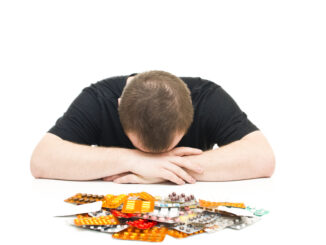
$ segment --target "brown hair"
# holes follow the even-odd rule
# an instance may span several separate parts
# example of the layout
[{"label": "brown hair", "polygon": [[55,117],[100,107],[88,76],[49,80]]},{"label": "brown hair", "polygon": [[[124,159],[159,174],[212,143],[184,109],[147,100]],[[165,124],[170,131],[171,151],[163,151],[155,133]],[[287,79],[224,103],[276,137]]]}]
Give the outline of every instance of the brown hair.
[{"label": "brown hair", "polygon": [[144,147],[152,152],[161,152],[168,149],[177,133],[186,133],[192,123],[194,112],[190,91],[184,81],[172,74],[164,71],[153,70],[137,74],[125,87],[122,93],[120,103],[118,110],[121,123],[124,130],[126,132],[135,134]]}]

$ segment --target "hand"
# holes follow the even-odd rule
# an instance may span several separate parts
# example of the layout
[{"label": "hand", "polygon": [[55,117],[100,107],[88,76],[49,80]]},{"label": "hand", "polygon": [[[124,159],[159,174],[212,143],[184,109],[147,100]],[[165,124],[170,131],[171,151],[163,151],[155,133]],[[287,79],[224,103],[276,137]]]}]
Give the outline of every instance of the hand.
[{"label": "hand", "polygon": [[178,147],[168,152],[156,154],[154,153],[147,153],[137,150],[133,150],[128,165],[128,170],[134,174],[123,176],[119,176],[119,178],[114,178],[114,182],[119,183],[130,183],[134,181],[142,181],[141,183],[145,182],[156,181],[162,182],[168,180],[174,183],[179,184],[185,184],[185,181],[189,183],[194,183],[197,181],[182,168],[188,169],[200,174],[203,172],[203,169],[182,156],[191,155],[197,155],[202,153],[202,150],[194,148],[186,147]]},{"label": "hand", "polygon": [[114,180],[127,175],[129,174],[133,174],[130,172],[127,172],[118,174],[110,176],[108,176],[101,179],[104,181],[114,181]]},{"label": "hand", "polygon": [[145,178],[141,176],[128,172],[129,173],[124,173],[106,177],[101,180],[106,181],[112,181],[116,183],[123,184],[131,183],[134,184],[149,184],[165,182],[167,180],[160,178]]}]

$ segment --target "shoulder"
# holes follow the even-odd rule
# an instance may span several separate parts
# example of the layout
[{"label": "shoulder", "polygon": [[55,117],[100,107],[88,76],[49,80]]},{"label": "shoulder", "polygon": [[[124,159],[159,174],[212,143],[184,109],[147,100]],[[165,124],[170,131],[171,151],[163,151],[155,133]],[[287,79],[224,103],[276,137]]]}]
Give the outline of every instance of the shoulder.
[{"label": "shoulder", "polygon": [[215,89],[221,86],[217,84],[210,80],[204,78],[198,77],[179,77],[180,79],[184,81],[192,92],[203,92],[209,90]]},{"label": "shoulder", "polygon": [[200,77],[178,77],[181,79],[186,83],[191,93],[192,99],[194,104],[199,103],[204,103],[207,99],[207,97],[216,96],[216,95],[221,88],[221,86],[217,84],[210,80]]},{"label": "shoulder", "polygon": [[114,76],[92,83],[87,87],[84,88],[83,91],[88,92],[96,96],[97,97],[103,97],[107,98],[112,97],[116,98],[120,97],[120,96],[125,85],[126,79],[127,79],[127,75],[122,75],[120,76]]}]

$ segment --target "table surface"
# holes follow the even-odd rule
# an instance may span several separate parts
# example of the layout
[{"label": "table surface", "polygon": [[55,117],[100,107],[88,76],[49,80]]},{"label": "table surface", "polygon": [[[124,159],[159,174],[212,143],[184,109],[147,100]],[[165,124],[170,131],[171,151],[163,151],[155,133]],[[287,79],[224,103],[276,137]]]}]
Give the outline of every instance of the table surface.
[{"label": "table surface", "polygon": [[242,230],[226,229],[222,231],[210,234],[202,234],[182,239],[177,239],[167,236],[163,242],[175,243],[204,242],[217,241],[232,244],[239,244],[245,241],[254,244],[263,243],[290,242],[317,239],[313,234],[323,226],[316,225],[320,220],[319,216],[302,213],[308,211],[302,207],[307,204],[312,208],[310,196],[302,197],[302,186],[297,186],[303,181],[294,181],[285,185],[277,177],[268,179],[261,179],[226,182],[200,182],[179,186],[168,184],[142,185],[124,184],[116,184],[111,182],[95,181],[67,181],[36,179],[31,178],[19,187],[19,192],[15,192],[15,187],[4,193],[6,202],[2,201],[2,207],[5,208],[2,231],[6,231],[3,238],[7,236],[12,240],[24,238],[25,242],[31,242],[53,244],[59,244],[63,242],[73,244],[89,244],[93,242],[100,244],[111,243],[122,243],[127,241],[113,239],[110,234],[80,229],[69,225],[66,217],[53,217],[64,199],[80,192],[95,194],[116,194],[145,191],[155,195],[165,195],[171,192],[194,194],[196,198],[213,201],[227,201],[242,202],[250,206],[267,209],[270,213],[264,216],[262,220],[255,224]]}]

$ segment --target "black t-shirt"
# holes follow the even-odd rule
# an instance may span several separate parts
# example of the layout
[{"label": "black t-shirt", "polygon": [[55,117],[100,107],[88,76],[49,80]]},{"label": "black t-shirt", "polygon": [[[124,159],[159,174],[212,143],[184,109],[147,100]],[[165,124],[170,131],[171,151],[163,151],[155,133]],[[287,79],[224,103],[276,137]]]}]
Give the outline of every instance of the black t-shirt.
[{"label": "black t-shirt", "polygon": [[[58,119],[55,124],[48,132],[52,133],[65,140],[81,144],[104,146],[111,146],[135,149],[131,142],[124,132],[119,119],[118,108],[118,99],[121,95],[128,77],[138,73],[133,73],[129,75],[116,76],[103,80],[84,88],[77,98],[73,101],[63,116]],[[208,80],[197,77],[180,77],[186,84],[190,90],[194,109],[194,119],[192,124],[187,132],[176,147],[183,146],[193,147],[205,150],[212,149],[216,142],[219,147],[240,139],[246,135],[258,129],[247,117],[232,98],[226,92],[222,87]]]}]

